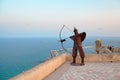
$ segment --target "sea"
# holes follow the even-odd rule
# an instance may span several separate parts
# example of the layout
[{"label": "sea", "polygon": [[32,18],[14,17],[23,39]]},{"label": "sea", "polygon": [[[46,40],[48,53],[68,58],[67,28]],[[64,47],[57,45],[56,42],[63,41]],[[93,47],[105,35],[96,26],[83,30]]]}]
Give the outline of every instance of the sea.
[{"label": "sea", "polygon": [[[45,38],[0,38],[0,80],[7,80],[19,74],[32,68],[37,65],[42,63],[48,59],[51,58],[50,51],[53,50],[57,50],[62,49],[61,45],[60,41],[59,43],[59,38],[55,37],[47,37]],[[120,37],[88,37],[82,42],[83,46],[94,46],[95,44],[95,40],[100,39],[101,39],[104,45],[115,47],[120,47]],[[72,48],[73,44],[72,40],[68,39],[66,39],[66,41],[62,44],[64,47],[65,48]],[[86,54],[90,54],[91,53],[95,54],[95,51],[93,47],[91,52],[87,47],[85,50]]]}]

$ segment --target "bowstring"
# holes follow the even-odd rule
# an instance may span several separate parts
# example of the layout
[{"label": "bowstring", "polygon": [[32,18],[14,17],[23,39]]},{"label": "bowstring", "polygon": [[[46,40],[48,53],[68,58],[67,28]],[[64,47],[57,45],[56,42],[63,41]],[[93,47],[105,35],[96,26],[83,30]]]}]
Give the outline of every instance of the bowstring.
[{"label": "bowstring", "polygon": [[[69,39],[71,37],[69,36],[72,36],[73,34],[73,32],[71,29],[64,25],[63,25],[70,33],[71,35],[72,33],[72,35],[68,36],[70,37],[65,38],[63,39]],[[71,51],[67,51],[71,48],[65,48],[62,44],[62,47],[64,47],[64,50],[69,53],[73,53]]]}]

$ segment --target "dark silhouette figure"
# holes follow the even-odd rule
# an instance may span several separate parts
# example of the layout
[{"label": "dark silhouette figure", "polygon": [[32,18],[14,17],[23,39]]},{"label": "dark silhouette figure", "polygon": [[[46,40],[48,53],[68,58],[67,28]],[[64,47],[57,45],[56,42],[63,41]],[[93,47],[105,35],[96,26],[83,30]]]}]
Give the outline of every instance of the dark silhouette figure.
[{"label": "dark silhouette figure", "polygon": [[74,29],[74,33],[75,35],[69,37],[74,41],[73,48],[73,54],[72,52],[73,62],[70,64],[75,64],[76,62],[77,52],[78,50],[81,58],[81,64],[79,65],[85,65],[84,62],[85,53],[82,47],[82,42],[85,38],[86,37],[86,33],[85,32],[79,33],[78,32],[78,31],[75,27]]}]

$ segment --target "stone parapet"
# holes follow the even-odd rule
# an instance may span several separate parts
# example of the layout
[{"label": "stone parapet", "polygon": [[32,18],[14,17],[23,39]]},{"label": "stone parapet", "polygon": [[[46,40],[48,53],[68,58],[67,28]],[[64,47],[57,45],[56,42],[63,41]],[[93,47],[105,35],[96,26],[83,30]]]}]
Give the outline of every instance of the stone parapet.
[{"label": "stone parapet", "polygon": [[39,65],[27,71],[22,73],[17,76],[14,76],[16,77],[9,79],[12,80],[41,80],[45,77],[47,76],[54,71],[59,67],[65,62],[66,62],[66,54],[62,54],[62,55],[57,56],[46,61],[47,62],[42,63]]},{"label": "stone parapet", "polygon": [[[109,62],[107,61],[114,62],[120,62],[120,53],[113,53],[115,54],[112,53],[110,54],[90,54],[85,56],[85,62]],[[79,54],[76,59],[76,63],[80,63],[81,61]],[[67,59],[68,61],[72,61],[72,56],[71,55],[67,55]]]}]

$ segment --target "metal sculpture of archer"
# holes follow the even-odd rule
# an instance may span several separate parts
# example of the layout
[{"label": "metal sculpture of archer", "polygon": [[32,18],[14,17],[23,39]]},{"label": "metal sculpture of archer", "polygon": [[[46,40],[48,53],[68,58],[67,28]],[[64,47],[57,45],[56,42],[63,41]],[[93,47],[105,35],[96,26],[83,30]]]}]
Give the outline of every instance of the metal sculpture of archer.
[{"label": "metal sculpture of archer", "polygon": [[86,32],[78,33],[78,31],[74,26],[74,31],[73,29],[74,35],[71,36],[67,38],[63,39],[62,39],[61,35],[62,31],[65,26],[64,24],[60,31],[60,41],[63,49],[68,52],[66,48],[64,48],[63,43],[63,42],[67,41],[65,40],[69,38],[73,40],[73,47],[72,52],[73,62],[70,64],[75,64],[76,62],[77,51],[79,51],[79,52],[81,59],[81,64],[79,65],[84,65],[84,61],[85,53],[82,47],[82,43],[86,37]]}]

